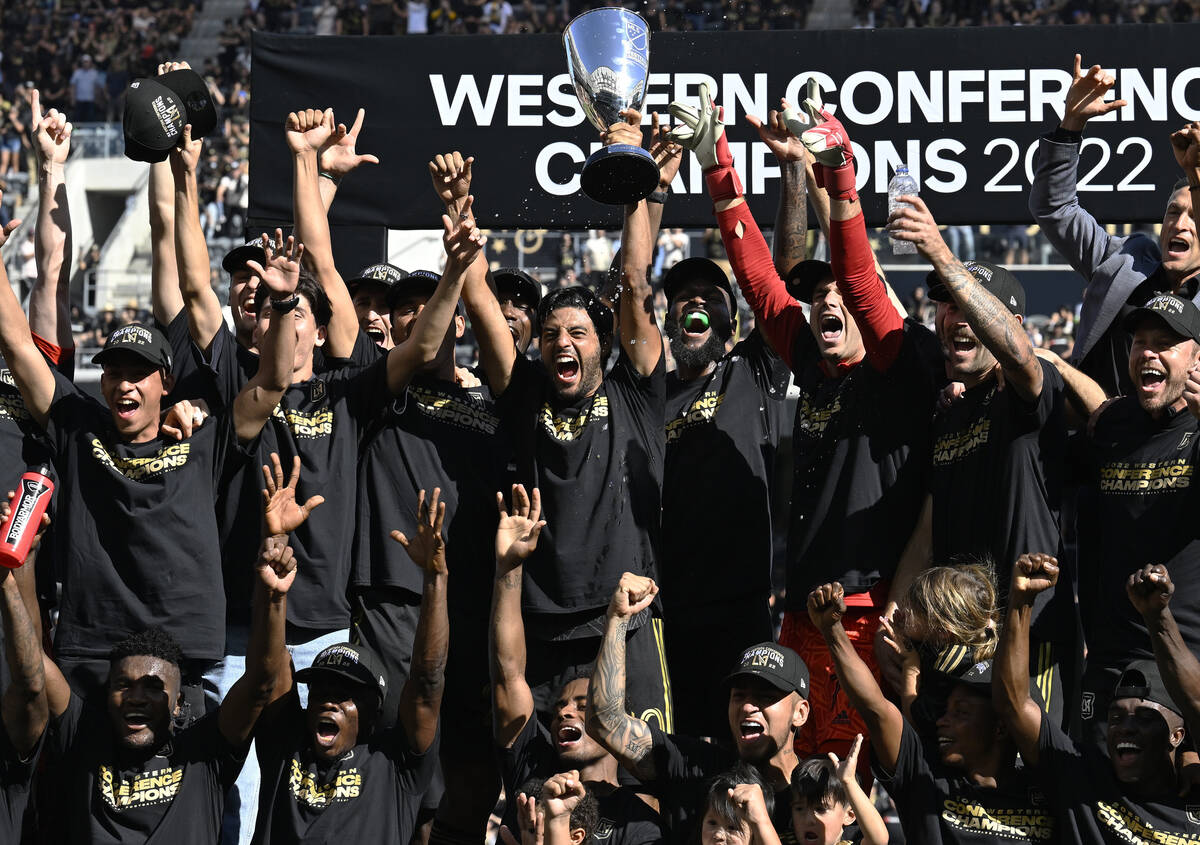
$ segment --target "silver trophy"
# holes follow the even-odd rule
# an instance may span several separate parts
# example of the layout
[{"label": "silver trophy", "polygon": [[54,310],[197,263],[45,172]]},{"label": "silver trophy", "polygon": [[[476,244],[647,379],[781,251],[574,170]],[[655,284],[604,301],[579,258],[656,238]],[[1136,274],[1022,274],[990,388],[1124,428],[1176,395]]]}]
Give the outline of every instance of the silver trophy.
[{"label": "silver trophy", "polygon": [[[593,9],[574,18],[565,29],[563,37],[569,71],[578,99],[592,123],[601,131],[622,120],[618,113],[626,108],[641,109],[648,79],[649,27],[646,21],[635,13],[619,7]],[[656,189],[660,170],[646,149],[634,145],[614,144],[599,150],[588,158],[581,176],[581,188],[591,199],[614,205],[638,202]]]}]

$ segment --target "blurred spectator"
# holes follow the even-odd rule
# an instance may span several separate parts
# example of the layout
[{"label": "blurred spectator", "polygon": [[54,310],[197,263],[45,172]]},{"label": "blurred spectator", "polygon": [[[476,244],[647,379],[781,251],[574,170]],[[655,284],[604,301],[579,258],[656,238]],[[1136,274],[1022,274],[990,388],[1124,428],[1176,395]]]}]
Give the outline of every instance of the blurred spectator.
[{"label": "blurred spectator", "polygon": [[313,14],[316,35],[321,36],[337,35],[338,7],[335,0],[321,0],[320,4],[314,9]]},{"label": "blurred spectator", "polygon": [[92,56],[84,53],[70,80],[70,101],[72,120],[77,123],[96,121],[101,117],[100,106],[105,98],[104,76],[94,65]]},{"label": "blurred spectator", "polygon": [[508,0],[488,0],[483,7],[483,16],[491,33],[500,34],[505,32],[509,21],[513,14],[513,9]]},{"label": "blurred spectator", "polygon": [[408,34],[428,34],[429,5],[427,0],[408,0],[406,8],[407,30]]}]

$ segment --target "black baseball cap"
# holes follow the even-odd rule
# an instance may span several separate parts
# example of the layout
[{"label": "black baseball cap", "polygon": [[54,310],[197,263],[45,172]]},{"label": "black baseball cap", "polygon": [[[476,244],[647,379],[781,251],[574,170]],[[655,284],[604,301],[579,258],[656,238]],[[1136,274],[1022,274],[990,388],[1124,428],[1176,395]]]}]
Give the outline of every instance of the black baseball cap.
[{"label": "black baseball cap", "polygon": [[797,692],[804,698],[808,698],[809,684],[809,669],[799,655],[791,649],[771,641],[767,641],[750,647],[744,651],[736,667],[724,680],[727,686],[739,678],[751,676],[763,679],[777,689],[786,692]]},{"label": "black baseball cap", "polygon": [[542,296],[541,286],[526,272],[517,268],[508,267],[493,271],[492,275],[497,287],[498,292],[511,292],[524,301],[535,311]]},{"label": "black baseball cap", "polygon": [[1124,329],[1132,332],[1140,321],[1148,316],[1156,318],[1165,324],[1172,331],[1182,337],[1200,342],[1200,310],[1192,301],[1170,294],[1161,294],[1152,298],[1144,305],[1132,311],[1124,320]]},{"label": "black baseball cap", "polygon": [[260,239],[256,238],[232,249],[225,255],[222,261],[222,268],[231,274],[236,271],[243,268],[249,260],[253,260],[261,265],[265,265],[266,256]]},{"label": "black baseball cap", "polygon": [[367,281],[376,282],[390,289],[392,285],[408,276],[406,271],[387,262],[381,262],[365,267],[353,278],[346,281],[347,288],[352,289],[361,283]]},{"label": "black baseball cap", "polygon": [[[1015,275],[1005,268],[988,262],[978,261],[964,261],[963,265],[983,287],[998,299],[1014,314],[1024,315],[1026,304],[1024,288]],[[936,271],[931,271],[926,278],[926,282],[929,287],[928,294],[930,299],[943,302],[952,302],[953,298]]]},{"label": "black baseball cap", "polygon": [[172,366],[172,360],[170,346],[165,336],[155,328],[141,323],[132,323],[115,329],[107,338],[104,348],[92,358],[93,363],[102,365],[120,352],[132,353],[169,372]]},{"label": "black baseball cap", "polygon": [[787,291],[795,299],[804,303],[811,303],[813,294],[818,285],[823,282],[834,278],[832,266],[827,262],[814,259],[808,259],[796,263],[788,272],[784,280]]},{"label": "black baseball cap", "polygon": [[1134,698],[1152,702],[1181,715],[1183,709],[1172,700],[1163,683],[1159,669],[1155,660],[1135,660],[1126,665],[1113,691],[1113,699]]},{"label": "black baseball cap", "polygon": [[663,289],[668,302],[673,299],[677,291],[688,282],[697,280],[711,284],[725,291],[732,307],[736,305],[736,300],[727,275],[721,267],[709,259],[700,257],[693,257],[680,260],[668,270],[663,279]]},{"label": "black baseball cap", "polygon": [[387,304],[389,308],[395,308],[403,298],[414,295],[429,296],[433,294],[441,280],[440,274],[427,270],[414,270],[392,283],[387,296]]},{"label": "black baseball cap", "polygon": [[127,88],[123,119],[126,156],[136,161],[163,162],[178,143],[186,124],[192,124],[192,138],[204,137],[213,131],[217,122],[216,109],[206,83],[197,72],[184,68],[157,77],[135,79]]},{"label": "black baseball cap", "polygon": [[340,678],[371,689],[379,695],[381,701],[386,697],[387,687],[387,679],[382,662],[374,652],[365,646],[342,643],[326,647],[315,657],[311,666],[296,672],[294,676],[296,681],[309,684],[323,676]]}]

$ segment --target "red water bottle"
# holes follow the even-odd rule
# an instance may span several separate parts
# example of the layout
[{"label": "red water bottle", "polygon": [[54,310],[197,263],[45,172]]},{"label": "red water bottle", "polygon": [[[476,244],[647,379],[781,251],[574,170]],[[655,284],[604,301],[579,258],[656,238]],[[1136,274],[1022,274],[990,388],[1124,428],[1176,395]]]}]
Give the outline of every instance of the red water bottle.
[{"label": "red water bottle", "polygon": [[18,568],[24,564],[41,522],[42,517],[50,501],[54,488],[49,466],[43,464],[35,469],[30,469],[22,475],[18,489],[10,505],[10,513],[0,532],[0,565],[10,568]]}]

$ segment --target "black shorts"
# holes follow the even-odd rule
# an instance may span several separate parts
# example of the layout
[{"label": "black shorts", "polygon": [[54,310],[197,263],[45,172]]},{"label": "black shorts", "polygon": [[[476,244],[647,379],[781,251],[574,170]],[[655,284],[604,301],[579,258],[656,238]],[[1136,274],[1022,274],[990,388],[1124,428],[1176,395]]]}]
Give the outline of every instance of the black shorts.
[{"label": "black shorts", "polygon": [[744,649],[761,642],[774,640],[773,626],[767,596],[761,596],[708,607],[673,608],[667,603],[664,608],[664,617],[669,635],[666,641],[666,656],[675,698],[688,704],[674,714],[675,732],[690,736],[725,737],[728,731],[728,691],[723,681],[740,659]]},{"label": "black shorts", "polygon": [[[627,634],[626,643],[626,711],[670,734],[675,730],[670,676],[664,643],[663,619],[653,618]],[[550,713],[563,684],[577,677],[590,677],[601,642],[601,637],[584,637],[562,641],[529,641],[528,648],[526,678],[533,695],[536,711]]]}]

